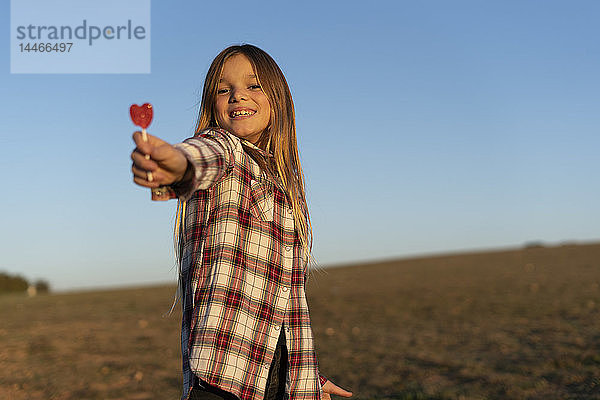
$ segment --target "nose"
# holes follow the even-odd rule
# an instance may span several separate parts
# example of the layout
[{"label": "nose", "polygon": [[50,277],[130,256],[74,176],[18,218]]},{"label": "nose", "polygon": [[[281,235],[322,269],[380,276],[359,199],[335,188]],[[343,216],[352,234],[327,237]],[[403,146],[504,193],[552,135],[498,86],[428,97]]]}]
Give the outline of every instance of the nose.
[{"label": "nose", "polygon": [[235,89],[231,89],[229,103],[238,102],[242,100],[247,100],[247,96],[244,90],[239,88],[233,88]]}]

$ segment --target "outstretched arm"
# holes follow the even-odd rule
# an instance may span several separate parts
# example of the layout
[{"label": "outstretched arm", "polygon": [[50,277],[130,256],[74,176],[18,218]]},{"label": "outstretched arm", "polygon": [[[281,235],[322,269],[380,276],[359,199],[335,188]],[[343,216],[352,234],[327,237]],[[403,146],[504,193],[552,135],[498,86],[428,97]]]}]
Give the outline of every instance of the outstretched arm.
[{"label": "outstretched arm", "polygon": [[[148,135],[148,142],[143,141],[140,132],[135,132],[133,138],[137,146],[132,154],[133,164],[132,169],[134,176],[134,182],[142,186],[153,188],[161,186],[170,185],[176,196],[185,201],[198,189],[208,189],[227,173],[233,162],[233,145],[224,132],[207,129],[181,143],[171,145],[153,135]],[[148,180],[148,172],[153,176]],[[145,159],[145,155],[149,155],[149,159]]]}]

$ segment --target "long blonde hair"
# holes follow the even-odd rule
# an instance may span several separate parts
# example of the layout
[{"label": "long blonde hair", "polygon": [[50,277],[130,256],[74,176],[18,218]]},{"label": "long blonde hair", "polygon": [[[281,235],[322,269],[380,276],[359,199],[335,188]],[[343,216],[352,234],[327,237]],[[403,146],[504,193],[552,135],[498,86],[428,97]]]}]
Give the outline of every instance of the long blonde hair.
[{"label": "long blonde hair", "polygon": [[[304,180],[297,146],[294,105],[286,79],[277,64],[266,52],[255,46],[248,44],[231,46],[220,52],[213,61],[207,73],[204,83],[200,110],[195,129],[196,134],[207,128],[217,126],[215,107],[218,84],[226,60],[237,53],[246,56],[252,65],[258,81],[271,106],[271,119],[268,126],[258,139],[257,146],[273,154],[273,160],[265,162],[262,157],[253,157],[266,173],[279,179],[292,206],[294,219],[303,250],[309,264],[315,264],[311,253],[312,247],[312,226],[306,200]],[[181,228],[184,220],[185,204],[178,200],[174,237],[175,241],[175,249],[178,265],[181,261]],[[252,150],[247,146],[246,151],[252,154]]]}]

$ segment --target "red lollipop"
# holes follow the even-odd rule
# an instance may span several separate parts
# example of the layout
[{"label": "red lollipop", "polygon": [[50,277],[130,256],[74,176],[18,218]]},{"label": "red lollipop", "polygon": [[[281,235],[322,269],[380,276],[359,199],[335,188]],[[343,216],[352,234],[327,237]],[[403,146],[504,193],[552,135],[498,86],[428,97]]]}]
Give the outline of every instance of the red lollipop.
[{"label": "red lollipop", "polygon": [[[134,124],[142,128],[142,137],[145,142],[148,141],[146,129],[152,121],[153,117],[153,108],[150,103],[146,103],[141,106],[133,103],[130,107],[130,115]],[[152,200],[168,200],[174,197],[167,187],[163,186],[152,189]],[[147,171],[147,180],[151,183],[153,180],[152,172]],[[144,158],[150,159],[150,157],[147,153]]]},{"label": "red lollipop", "polygon": [[145,129],[149,126],[152,120],[153,116],[153,109],[151,103],[146,103],[141,106],[135,104],[131,105],[130,110],[130,115],[132,120],[135,125],[140,126],[143,130],[144,134]]},{"label": "red lollipop", "polygon": [[[130,115],[132,120],[134,124],[142,128],[142,137],[144,142],[148,142],[146,129],[150,124],[152,120],[153,116],[153,108],[150,103],[146,103],[141,106],[133,103],[130,107]],[[147,179],[152,182],[152,176],[150,172]],[[150,159],[150,157],[147,153],[145,156],[146,159]]]}]

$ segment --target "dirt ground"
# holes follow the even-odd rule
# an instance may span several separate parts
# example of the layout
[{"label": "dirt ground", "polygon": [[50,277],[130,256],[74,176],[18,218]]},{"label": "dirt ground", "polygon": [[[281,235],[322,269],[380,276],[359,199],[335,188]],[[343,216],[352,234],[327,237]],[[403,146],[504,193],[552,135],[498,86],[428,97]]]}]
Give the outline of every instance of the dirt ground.
[{"label": "dirt ground", "polygon": [[[311,272],[308,285],[309,301],[321,371],[338,384],[353,391],[355,399],[600,399],[600,244],[572,245],[552,247],[533,246],[513,251],[485,252],[399,260]],[[0,298],[0,400],[141,399],[178,399],[181,391],[181,375],[179,338],[180,310],[176,309],[171,316],[163,316],[169,309],[175,290],[174,285],[154,287],[48,295],[30,298],[11,295]]]}]

